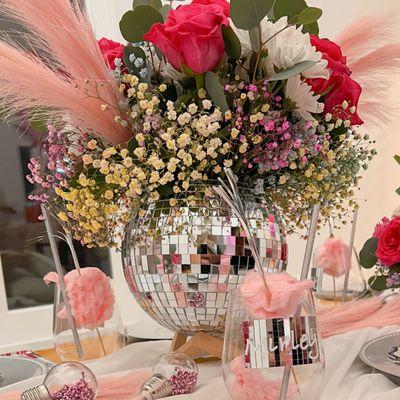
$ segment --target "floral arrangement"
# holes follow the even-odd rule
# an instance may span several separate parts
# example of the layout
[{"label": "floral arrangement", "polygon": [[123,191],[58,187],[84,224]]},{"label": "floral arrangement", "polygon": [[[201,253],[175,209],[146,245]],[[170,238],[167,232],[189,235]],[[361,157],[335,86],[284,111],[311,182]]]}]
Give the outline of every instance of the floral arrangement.
[{"label": "floral arrangement", "polygon": [[124,45],[104,38],[97,42],[78,1],[56,0],[48,7],[35,0],[26,4],[20,0],[5,0],[0,9],[18,20],[39,38],[33,43],[44,48],[43,55],[28,53],[5,38],[0,40],[0,93],[12,112],[28,110],[32,120],[44,121],[49,130],[43,141],[43,156],[30,162],[28,179],[41,188],[30,199],[48,203],[77,240],[88,246],[116,246],[133,209],[143,214],[151,202],[168,198],[172,208],[176,203],[175,197],[184,194],[194,183],[204,183],[225,177],[224,167],[232,168],[239,184],[251,187],[279,210],[289,232],[304,227],[314,204],[322,204],[322,219],[346,222],[347,209],[356,207],[355,192],[360,176],[375,153],[368,136],[358,133],[356,128],[364,122],[359,107],[364,91],[355,79],[340,46],[332,41],[318,37],[318,21],[323,11],[309,6],[302,0],[194,0],[175,9],[156,0],[134,1],[133,9],[124,14],[120,23],[121,32],[129,44]]},{"label": "floral arrangement", "polygon": [[[371,289],[379,291],[390,289],[400,288],[400,214],[399,209],[396,209],[391,218],[384,217],[376,226],[372,237],[364,245],[359,257],[361,266],[367,269],[375,268],[375,274],[369,280],[369,285]],[[398,164],[400,164],[400,155],[394,156]],[[400,188],[395,191],[400,195]]]},{"label": "floral arrangement", "polygon": [[377,225],[373,233],[373,237],[366,242],[360,254],[360,262],[363,267],[369,269],[375,267],[375,274],[369,280],[369,286],[374,290],[383,291],[381,290],[400,288],[400,216],[396,215],[390,219],[386,217]]}]

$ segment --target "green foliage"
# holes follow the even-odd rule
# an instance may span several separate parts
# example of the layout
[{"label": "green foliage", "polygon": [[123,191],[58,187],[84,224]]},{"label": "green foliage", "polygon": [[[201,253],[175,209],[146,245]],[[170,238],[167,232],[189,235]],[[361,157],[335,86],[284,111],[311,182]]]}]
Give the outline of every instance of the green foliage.
[{"label": "green foliage", "polygon": [[254,28],[260,24],[260,23],[269,12],[272,8],[274,6],[275,0],[231,0],[230,6],[231,12],[231,17],[233,22],[237,28],[248,30]]},{"label": "green foliage", "polygon": [[[146,67],[149,71],[149,67],[148,67],[146,55],[144,51],[141,47],[137,47],[132,45],[127,45],[124,51],[123,58],[124,63],[130,72],[136,76],[140,78],[140,70]],[[130,59],[132,54],[133,54],[135,59],[142,59],[144,64],[139,67],[136,67],[134,63]],[[148,72],[148,76],[150,75]]]},{"label": "green foliage", "polygon": [[400,165],[400,156],[399,155],[395,155],[394,158],[396,162]]},{"label": "green foliage", "polygon": [[133,11],[129,11],[124,14],[120,22],[120,29],[123,36],[127,41],[133,43],[137,43],[143,41],[143,36],[148,33],[153,25],[158,22],[163,23],[163,17],[159,11],[152,6],[146,5],[138,5]]},{"label": "green foliage", "polygon": [[222,26],[222,32],[224,40],[225,45],[225,49],[228,56],[233,59],[238,60],[240,59],[242,50],[240,41],[235,33],[231,27],[228,27]]},{"label": "green foliage", "polygon": [[303,33],[308,33],[313,34],[318,36],[319,34],[319,26],[317,22],[314,22],[314,23],[307,25],[303,26],[303,30],[302,28]]},{"label": "green foliage", "polygon": [[140,5],[147,5],[152,6],[157,9],[159,10],[162,8],[162,4],[161,0],[134,0],[133,3],[133,9]]},{"label": "green foliage", "polygon": [[387,289],[387,278],[388,277],[380,275],[382,276],[374,276],[370,278],[369,277],[368,283],[371,288],[377,291],[382,291]]},{"label": "green foliage", "polygon": [[252,47],[253,51],[258,52],[259,52],[261,47],[260,38],[260,26],[256,26],[258,27],[253,28],[250,30],[249,31],[250,40]]},{"label": "green foliage", "polygon": [[205,79],[205,83],[206,89],[212,100],[221,110],[222,112],[226,112],[229,109],[224,90],[217,75],[212,72],[207,72]]},{"label": "green foliage", "polygon": [[165,5],[159,10],[164,19],[165,21],[167,17],[169,12],[173,9],[170,5]]},{"label": "green foliage", "polygon": [[363,248],[360,253],[359,257],[360,259],[360,263],[364,268],[369,269],[373,267],[377,264],[378,260],[377,255],[376,257],[376,252],[378,244],[378,238],[371,238],[364,244]]},{"label": "green foliage", "polygon": [[[302,23],[298,21],[299,18],[302,12],[303,14],[303,18],[307,17],[308,19],[312,14],[315,18],[318,12],[313,10],[309,13],[306,9],[314,9],[314,7],[308,7],[305,0],[276,0],[274,8],[274,15],[275,21],[285,16],[289,17],[288,18],[288,22],[292,22],[302,26]],[[319,33],[319,29],[317,21],[319,17],[312,22],[307,24],[303,24],[303,32],[307,32],[317,34]]]},{"label": "green foliage", "polygon": [[285,80],[289,78],[297,75],[311,67],[317,63],[313,61],[303,61],[291,67],[277,73],[271,76],[268,80],[269,81],[276,81]]},{"label": "green foliage", "polygon": [[321,18],[322,14],[322,10],[318,8],[314,7],[308,7],[304,9],[303,9],[298,16],[297,20],[297,24],[303,25],[307,25],[312,24],[316,22]]}]

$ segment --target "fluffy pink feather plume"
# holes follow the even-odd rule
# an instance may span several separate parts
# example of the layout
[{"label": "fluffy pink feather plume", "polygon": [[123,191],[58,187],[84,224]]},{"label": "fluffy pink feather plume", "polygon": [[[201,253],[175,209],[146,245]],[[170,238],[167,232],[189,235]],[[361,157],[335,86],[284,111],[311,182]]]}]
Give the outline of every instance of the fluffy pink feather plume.
[{"label": "fluffy pink feather plume", "polygon": [[[114,120],[115,116],[121,115],[120,106],[122,96],[112,75],[104,61],[90,24],[86,16],[77,5],[77,0],[53,0],[47,3],[40,0],[3,0],[0,4],[0,12],[10,16],[24,26],[31,34],[30,38],[35,47],[46,52],[46,66],[36,57],[29,55],[4,36],[0,42],[2,46],[0,61],[1,78],[6,80],[0,83],[1,97],[9,103],[10,111],[16,112],[30,108],[56,107],[60,114],[66,114],[79,121],[81,128],[94,130],[104,138],[113,143],[125,142],[130,136],[128,129],[116,124]],[[16,58],[34,67],[28,74],[35,84],[26,85],[26,81],[20,74],[22,68],[16,68]],[[50,81],[54,88],[53,101],[49,101],[49,88]],[[100,110],[101,104],[109,104],[109,111],[105,113]],[[14,49],[14,53],[10,60],[7,53]],[[60,93],[67,91],[65,101]],[[21,91],[18,99],[17,91]]]},{"label": "fluffy pink feather plume", "polygon": [[66,118],[83,129],[93,130],[112,143],[122,142],[128,138],[127,134],[120,131],[114,120],[114,113],[110,111],[102,112],[100,108],[103,101],[86,96],[83,88],[78,87],[67,79],[64,74],[53,71],[36,57],[0,41],[0,96],[11,113],[31,109],[43,110],[44,117],[53,117]]},{"label": "fluffy pink feather plume", "polygon": [[396,296],[384,303],[380,297],[375,296],[371,298],[363,300],[359,300],[342,304],[335,307],[320,308],[318,311],[318,317],[319,325],[322,337],[325,338],[349,332],[354,330],[373,327],[378,328],[382,328],[386,326],[400,325],[400,296]]},{"label": "fluffy pink feather plume", "polygon": [[358,108],[361,116],[367,124],[377,126],[387,124],[395,117],[398,106],[395,99],[390,98],[390,89],[393,83],[398,81],[400,76],[400,40],[396,31],[397,20],[391,16],[372,16],[363,18],[352,24],[339,35],[336,41],[342,48],[343,53],[347,58],[348,64],[353,72],[352,77],[361,85],[363,89]]}]

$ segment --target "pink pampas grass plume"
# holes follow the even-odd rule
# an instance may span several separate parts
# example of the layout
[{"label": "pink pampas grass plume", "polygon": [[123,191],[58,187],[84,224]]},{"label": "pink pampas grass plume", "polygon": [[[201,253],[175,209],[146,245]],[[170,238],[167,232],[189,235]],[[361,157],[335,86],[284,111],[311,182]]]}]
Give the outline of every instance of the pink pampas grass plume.
[{"label": "pink pampas grass plume", "polygon": [[361,85],[363,89],[358,108],[360,116],[370,125],[378,126],[387,124],[395,117],[399,107],[394,98],[390,98],[390,89],[393,83],[398,81],[400,74],[400,39],[396,31],[397,19],[389,15],[378,16],[374,16],[362,18],[357,22],[353,23],[337,37],[336,42],[341,46],[343,53],[347,58],[347,64],[353,72],[352,77]]},{"label": "pink pampas grass plume", "polygon": [[[3,0],[0,4],[0,12],[10,16],[25,27],[30,32],[29,41],[41,56],[24,51],[10,38],[3,35],[0,41],[0,96],[7,105],[9,113],[16,113],[30,109],[39,109],[44,118],[51,119],[55,116],[63,117],[85,130],[93,130],[106,140],[116,144],[128,140],[130,136],[129,130],[114,122],[115,116],[121,116],[125,110],[121,108],[122,96],[112,75],[105,63],[87,17],[79,8],[76,0],[54,0],[50,2],[44,2],[40,0]],[[101,107],[104,103],[109,106],[107,112],[102,112]]]},{"label": "pink pampas grass plume", "polygon": [[318,318],[321,335],[325,338],[349,332],[355,330],[374,327],[375,328],[382,328],[388,326],[400,325],[400,296],[396,295],[385,302],[381,297],[374,297],[341,304],[336,307],[319,308],[318,313]]},{"label": "pink pampas grass plume", "polygon": [[345,274],[350,270],[351,264],[351,252],[349,247],[342,239],[338,238],[328,238],[318,249],[316,253],[316,263],[317,267],[322,269],[325,274],[335,277],[339,277]]}]

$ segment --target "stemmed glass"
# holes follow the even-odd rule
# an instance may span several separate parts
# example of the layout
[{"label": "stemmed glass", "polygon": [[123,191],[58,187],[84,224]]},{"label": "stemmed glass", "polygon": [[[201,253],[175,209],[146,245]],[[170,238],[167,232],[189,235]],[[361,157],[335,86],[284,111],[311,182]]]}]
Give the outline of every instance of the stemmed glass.
[{"label": "stemmed glass", "polygon": [[316,312],[312,290],[304,290],[303,301],[296,314],[267,319],[259,319],[252,316],[252,311],[241,290],[231,291],[226,323],[223,356],[223,371],[226,387],[234,400],[317,400],[320,385],[324,374],[324,356],[316,319]]}]

